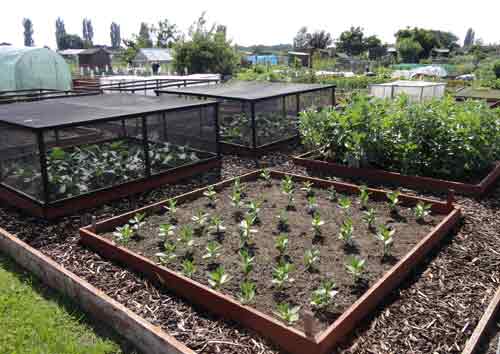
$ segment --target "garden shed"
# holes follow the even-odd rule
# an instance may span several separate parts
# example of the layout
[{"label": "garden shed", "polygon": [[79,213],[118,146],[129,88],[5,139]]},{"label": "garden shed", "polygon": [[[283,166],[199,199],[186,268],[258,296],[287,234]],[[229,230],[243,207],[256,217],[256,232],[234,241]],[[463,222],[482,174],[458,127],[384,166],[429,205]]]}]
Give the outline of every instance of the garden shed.
[{"label": "garden shed", "polygon": [[105,94],[9,105],[0,107],[0,199],[38,216],[52,218],[137,193],[205,171],[219,165],[217,125],[217,101],[191,101],[173,97],[146,97],[130,94]]},{"label": "garden shed", "polygon": [[314,107],[319,109],[325,107],[335,105],[335,85],[261,82],[234,81],[223,84],[195,86],[157,90],[157,94],[171,94],[195,98],[214,98],[219,100],[220,137],[223,151],[231,152],[257,154],[264,153],[275,147],[286,144],[298,137],[298,116],[301,111]]},{"label": "garden shed", "polygon": [[380,84],[375,84],[369,85],[369,95],[380,98],[393,98],[402,94],[409,96],[410,100],[414,102],[418,102],[434,98],[440,98],[444,96],[446,87],[446,83],[441,83],[421,81],[409,81],[402,80]]},{"label": "garden shed", "polygon": [[7,91],[37,89],[46,89],[67,90],[71,90],[71,75],[69,67],[63,58],[55,52],[46,48],[38,48],[32,47],[22,48],[18,48],[11,46],[0,46],[0,91]]},{"label": "garden shed", "polygon": [[88,68],[92,69],[97,68],[101,71],[103,71],[111,67],[111,54],[104,48],[93,48],[87,49],[82,51],[78,53],[78,62],[80,67]]}]

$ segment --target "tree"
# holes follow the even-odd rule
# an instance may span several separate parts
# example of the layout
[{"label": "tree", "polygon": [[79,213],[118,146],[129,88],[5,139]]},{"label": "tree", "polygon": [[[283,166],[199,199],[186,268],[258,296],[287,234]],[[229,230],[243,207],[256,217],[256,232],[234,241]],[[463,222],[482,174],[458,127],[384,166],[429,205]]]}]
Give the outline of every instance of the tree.
[{"label": "tree", "polygon": [[452,33],[436,30],[428,30],[416,27],[412,29],[408,27],[405,29],[399,30],[396,34],[396,44],[403,39],[410,39],[419,43],[422,49],[419,55],[419,59],[426,59],[430,57],[433,48],[446,48],[452,50],[458,47],[457,42],[459,38]]},{"label": "tree", "polygon": [[33,33],[34,33],[32,21],[28,18],[24,18],[22,23],[24,28],[24,45],[28,47],[30,47],[34,46]]},{"label": "tree", "polygon": [[139,47],[142,48],[149,48],[153,47],[153,42],[151,38],[151,30],[147,23],[142,22],[140,26],[140,29],[139,34],[136,39],[136,43],[137,42]]},{"label": "tree", "polygon": [[307,47],[308,43],[308,35],[307,26],[306,28],[305,26],[300,28],[293,40],[293,45],[294,49],[303,49]]},{"label": "tree", "polygon": [[112,21],[110,28],[111,47],[115,49],[119,48],[120,46],[121,40],[121,36],[120,27],[117,23],[113,22]]},{"label": "tree", "polygon": [[500,79],[500,60],[498,60],[494,62],[492,66],[493,72],[495,75],[496,79]]},{"label": "tree", "polygon": [[403,62],[411,63],[415,63],[419,61],[420,54],[424,50],[420,44],[420,43],[413,39],[405,37],[401,39],[397,42],[397,46],[398,52]]},{"label": "tree", "polygon": [[194,24],[190,27],[188,40],[182,39],[176,43],[174,53],[174,65],[177,72],[183,73],[186,68],[189,73],[206,73],[208,72],[226,74],[231,74],[235,68],[238,61],[238,57],[232,46],[231,42],[227,40],[225,30],[221,31],[221,26],[218,31],[215,25],[210,28],[206,26],[205,14],[203,13]]},{"label": "tree", "polygon": [[377,36],[373,35],[365,38],[364,37],[363,44],[364,49],[368,51],[368,56],[370,60],[375,60],[384,56],[387,52],[387,48]]},{"label": "tree", "polygon": [[82,31],[84,43],[85,43],[86,47],[92,47],[93,45],[93,40],[94,34],[93,27],[92,23],[90,19],[84,18],[83,21],[82,25],[83,31]]},{"label": "tree", "polygon": [[475,37],[475,33],[473,29],[471,28],[470,27],[467,31],[464,41],[464,45],[463,45],[465,49],[469,49],[474,45]]},{"label": "tree", "polygon": [[152,27],[152,31],[156,37],[156,47],[163,48],[171,48],[176,41],[178,40],[179,36],[179,31],[176,25],[168,21],[168,18],[158,22],[158,27]]},{"label": "tree", "polygon": [[325,49],[332,44],[333,41],[331,37],[330,33],[327,32],[323,30],[319,31],[315,31],[314,33],[308,35],[307,37],[308,41],[307,40],[308,47],[314,50],[319,49]]},{"label": "tree", "polygon": [[362,28],[358,26],[359,27],[351,27],[349,30],[342,32],[336,44],[338,49],[343,52],[347,53],[349,55],[353,56],[357,56],[363,53],[365,49],[363,41],[364,34]]},{"label": "tree", "polygon": [[62,41],[62,45],[61,50],[68,49],[81,49],[85,47],[85,43],[81,37],[75,34],[65,34],[61,41]]},{"label": "tree", "polygon": [[59,17],[58,16],[55,23],[56,27],[56,31],[55,33],[57,46],[59,50],[63,50],[65,46],[64,40],[66,37],[67,33],[66,33],[64,21]]}]

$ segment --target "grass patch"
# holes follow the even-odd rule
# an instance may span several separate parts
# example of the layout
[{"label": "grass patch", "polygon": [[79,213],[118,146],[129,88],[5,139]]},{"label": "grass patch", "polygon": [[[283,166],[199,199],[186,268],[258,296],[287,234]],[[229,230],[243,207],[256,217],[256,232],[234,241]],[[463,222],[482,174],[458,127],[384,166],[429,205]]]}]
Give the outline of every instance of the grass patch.
[{"label": "grass patch", "polygon": [[98,354],[125,353],[114,339],[109,339],[107,335],[97,334],[98,329],[87,321],[81,311],[63,297],[47,288],[36,279],[14,264],[11,260],[0,254],[0,344],[1,352],[5,354],[32,354],[36,353],[59,354]]}]

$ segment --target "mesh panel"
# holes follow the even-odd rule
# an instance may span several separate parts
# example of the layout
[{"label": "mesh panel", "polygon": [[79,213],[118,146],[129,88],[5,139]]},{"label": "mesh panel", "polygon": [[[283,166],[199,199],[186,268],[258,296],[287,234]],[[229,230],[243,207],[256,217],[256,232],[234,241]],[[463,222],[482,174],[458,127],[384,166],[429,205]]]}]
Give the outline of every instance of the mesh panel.
[{"label": "mesh panel", "polygon": [[149,154],[152,173],[155,174],[166,171],[170,169],[190,164],[216,156],[217,148],[216,140],[215,107],[209,106],[162,114],[147,116],[147,123]]},{"label": "mesh panel", "polygon": [[142,137],[142,123],[141,118],[131,118],[124,120],[46,131],[44,135],[46,150],[49,198],[51,202],[84,194],[140,178],[145,177],[145,170],[144,151]]},{"label": "mesh panel", "polygon": [[255,102],[256,124],[256,131],[257,145],[260,146],[276,142],[296,136],[298,134],[297,125],[297,109],[296,105],[297,99],[295,95],[286,96]]},{"label": "mesh panel", "polygon": [[32,131],[25,129],[11,126],[6,124],[0,123],[0,182],[32,197],[40,201],[42,200],[42,182],[37,140],[36,136]]},{"label": "mesh panel", "polygon": [[250,103],[234,100],[225,100],[219,103],[219,116],[221,141],[229,143],[252,147],[252,135],[251,112]]},{"label": "mesh panel", "polygon": [[304,93],[300,94],[300,109],[301,111],[312,108],[312,107],[319,108],[327,107],[332,105],[332,89],[324,89],[317,91]]}]

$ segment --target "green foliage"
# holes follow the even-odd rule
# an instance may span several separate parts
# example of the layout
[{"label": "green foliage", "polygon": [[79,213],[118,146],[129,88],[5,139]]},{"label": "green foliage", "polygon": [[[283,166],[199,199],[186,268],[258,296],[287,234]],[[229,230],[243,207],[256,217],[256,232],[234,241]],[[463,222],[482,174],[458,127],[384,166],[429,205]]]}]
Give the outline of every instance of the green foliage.
[{"label": "green foliage", "polygon": [[332,303],[334,298],[338,293],[338,291],[334,290],[336,285],[333,281],[329,280],[324,280],[321,284],[317,289],[313,291],[311,298],[311,305],[315,307],[320,309],[324,308],[328,306]]},{"label": "green foliage", "polygon": [[332,202],[335,202],[337,200],[338,196],[338,194],[334,186],[330,186],[327,191],[328,195],[328,199]]},{"label": "green foliage", "polygon": [[387,192],[386,195],[388,199],[390,208],[392,212],[395,212],[399,203],[399,197],[401,193],[398,191],[390,191],[392,192]]},{"label": "green foliage", "polygon": [[419,42],[410,38],[403,38],[397,42],[397,47],[398,53],[402,62],[407,63],[418,63],[420,58],[421,54],[424,50]]},{"label": "green foliage", "polygon": [[223,221],[221,217],[220,216],[214,215],[210,220],[210,225],[209,227],[214,233],[219,234],[225,231],[226,227],[223,225]]},{"label": "green foliage", "polygon": [[241,303],[245,305],[248,304],[252,302],[255,296],[256,292],[256,285],[253,283],[249,281],[245,281],[240,284],[240,294],[239,299]]},{"label": "green foliage", "polygon": [[418,103],[412,103],[405,95],[392,100],[372,98],[357,94],[343,110],[324,110],[320,112],[307,111],[301,114],[299,127],[304,144],[312,148],[323,149],[323,156],[334,162],[356,167],[367,167],[374,166],[389,171],[407,174],[464,181],[487,171],[500,156],[500,109],[490,109],[484,102],[476,101],[457,102],[451,97]]},{"label": "green foliage", "polygon": [[352,219],[348,216],[344,221],[340,228],[339,234],[338,238],[343,241],[346,245],[352,246],[353,244],[353,233],[354,229]]},{"label": "green foliage", "polygon": [[312,270],[319,261],[320,259],[320,251],[317,249],[309,249],[305,251],[304,256],[304,264],[307,270]]},{"label": "green foliage", "polygon": [[280,289],[281,290],[286,283],[291,283],[295,280],[294,279],[290,277],[290,273],[294,270],[294,266],[290,263],[286,262],[281,262],[278,266],[274,268],[273,272],[273,276],[272,283],[276,285],[278,289]]},{"label": "green foliage", "polygon": [[215,241],[209,241],[206,246],[206,252],[202,257],[203,259],[207,259],[212,261],[219,257],[221,253],[220,252],[222,248],[220,244]]},{"label": "green foliage", "polygon": [[248,276],[253,269],[253,265],[256,257],[252,257],[246,249],[241,249],[240,252],[241,264],[242,270],[246,278]]},{"label": "green foliage", "polygon": [[389,229],[387,226],[381,225],[378,230],[376,234],[377,239],[381,241],[383,245],[383,252],[384,256],[389,256],[390,254],[393,243],[393,237],[395,233],[395,229]]},{"label": "green foliage", "polygon": [[139,230],[145,223],[144,220],[146,215],[144,214],[146,213],[136,213],[133,218],[129,220],[129,223],[135,231]]},{"label": "green foliage", "polygon": [[236,67],[239,58],[229,40],[227,40],[225,31],[217,30],[214,25],[210,30],[206,28],[205,24],[204,13],[190,31],[190,38],[179,40],[174,47],[174,60],[173,64],[177,72],[184,73],[186,69],[188,73],[212,73],[231,74]]},{"label": "green foliage", "polygon": [[302,188],[301,186],[301,190],[305,192],[307,197],[313,196],[314,194],[313,188],[314,184],[312,182],[306,181],[305,183],[304,181]]},{"label": "green foliage", "polygon": [[347,213],[351,206],[351,199],[350,201],[349,197],[343,196],[341,197],[340,197],[338,201],[338,205],[343,211]]},{"label": "green foliage", "polygon": [[197,269],[197,268],[194,263],[194,261],[187,259],[185,259],[182,264],[182,273],[186,276],[190,278],[193,276]]},{"label": "green foliage", "polygon": [[263,169],[261,173],[260,174],[260,178],[264,179],[264,180],[268,186],[269,185],[271,184],[271,175],[269,169]]},{"label": "green foliage", "polygon": [[252,227],[255,221],[255,219],[253,215],[246,215],[244,219],[241,221],[239,226],[240,230],[240,242],[241,246],[247,245],[247,244],[251,243],[251,238],[252,234],[256,233],[259,231],[257,229]]},{"label": "green foliage", "polygon": [[326,222],[321,219],[321,215],[317,212],[313,215],[313,218],[311,222],[312,226],[312,229],[317,237],[321,235],[321,228],[325,223]]},{"label": "green foliage", "polygon": [[210,205],[215,206],[217,199],[217,192],[216,192],[214,187],[213,186],[209,186],[203,193],[203,195],[209,199]]},{"label": "green foliage", "polygon": [[309,196],[307,199],[307,206],[306,208],[308,213],[310,214],[314,214],[318,208],[318,204],[316,200],[316,197],[312,196]]},{"label": "green foliage", "polygon": [[176,249],[177,248],[175,244],[170,242],[165,242],[164,245],[164,251],[160,253],[157,253],[156,256],[159,257],[160,262],[164,265],[166,265],[177,258]]},{"label": "green foliage", "polygon": [[353,277],[356,282],[360,279],[365,269],[365,260],[357,257],[355,256],[350,256],[347,260],[345,266],[347,270]]},{"label": "green foliage", "polygon": [[239,209],[242,207],[242,202],[241,193],[233,190],[233,191],[230,197],[231,201],[231,205],[236,208]]},{"label": "green foliage", "polygon": [[214,271],[209,273],[209,277],[208,281],[210,285],[211,286],[215,289],[219,289],[231,279],[231,277],[227,274],[222,266],[220,266]]},{"label": "green foliage", "polygon": [[174,231],[176,228],[176,227],[170,224],[166,223],[167,224],[161,224],[159,227],[159,234],[158,234],[161,238],[165,240],[174,235]]},{"label": "green foliage", "polygon": [[363,211],[363,215],[362,218],[363,220],[367,225],[369,229],[373,229],[373,226],[374,228],[376,218],[375,211],[373,208],[370,208],[370,209]]},{"label": "green foliage", "polygon": [[209,215],[208,213],[204,213],[203,210],[199,209],[200,210],[197,210],[196,214],[191,217],[192,221],[196,224],[198,228],[204,228],[207,223],[209,219]]},{"label": "green foliage", "polygon": [[367,188],[367,187],[363,185],[364,186],[360,186],[359,190],[360,190],[359,200],[361,207],[361,208],[365,209],[367,207],[369,199],[370,193]]},{"label": "green foliage", "polygon": [[283,193],[287,196],[288,202],[287,206],[292,208],[294,200],[293,194],[294,192],[294,184],[292,179],[290,176],[286,176],[282,179],[281,184],[281,189]]},{"label": "green foliage", "polygon": [[175,219],[176,218],[177,208],[177,201],[174,199],[170,199],[167,206],[165,206],[165,208],[169,214],[171,219]]},{"label": "green foliage", "polygon": [[277,305],[277,311],[274,313],[278,316],[283,320],[289,325],[291,325],[299,320],[299,316],[300,306],[291,307],[288,303],[281,303]]},{"label": "green foliage", "polygon": [[422,221],[424,220],[426,216],[430,215],[432,206],[430,204],[422,203],[424,202],[420,202],[414,207],[413,211],[417,221]]},{"label": "green foliage", "polygon": [[280,257],[284,256],[289,244],[289,240],[287,235],[285,234],[281,234],[276,238],[275,243],[275,248],[278,250]]},{"label": "green foliage", "polygon": [[128,224],[125,225],[121,227],[116,228],[115,232],[113,232],[113,236],[117,239],[118,242],[123,244],[125,245],[129,243],[131,239],[135,236],[135,229]]},{"label": "green foliage", "polygon": [[194,234],[192,226],[188,225],[184,225],[180,228],[178,241],[180,242],[188,249],[192,248],[194,246],[194,242],[193,235]]},{"label": "green foliage", "polygon": [[279,222],[278,227],[280,231],[287,231],[289,228],[289,222],[288,215],[286,210],[282,210],[279,216],[278,215]]}]

